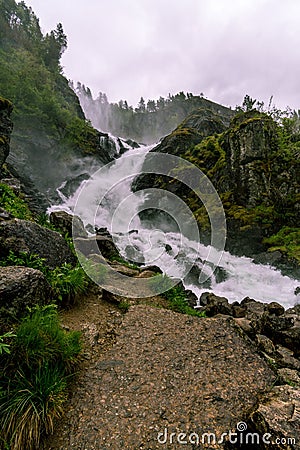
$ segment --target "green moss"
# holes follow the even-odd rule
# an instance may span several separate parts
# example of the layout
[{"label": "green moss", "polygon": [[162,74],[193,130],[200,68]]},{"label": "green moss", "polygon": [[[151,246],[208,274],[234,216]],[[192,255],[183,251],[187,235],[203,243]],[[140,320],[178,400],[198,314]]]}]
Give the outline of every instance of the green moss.
[{"label": "green moss", "polygon": [[269,251],[274,251],[279,250],[285,254],[290,258],[295,258],[300,264],[300,228],[293,228],[285,226],[286,227],[281,228],[279,232],[265,239],[264,238],[264,243],[270,246]]},{"label": "green moss", "polygon": [[4,208],[9,213],[16,218],[28,220],[32,220],[32,214],[26,202],[22,199],[21,195],[16,194],[13,189],[5,184],[0,183],[0,207]]},{"label": "green moss", "polygon": [[269,205],[269,206],[261,204],[253,208],[247,208],[243,206],[235,204],[233,204],[225,209],[228,217],[235,219],[241,223],[241,230],[245,230],[250,228],[255,225],[259,225],[264,229],[268,229],[273,227],[274,223],[278,218],[278,214],[275,209],[274,205]]},{"label": "green moss", "polygon": [[190,129],[191,128],[183,127],[178,127],[172,132],[170,136],[181,136],[186,137],[190,136],[195,133],[195,131]]}]

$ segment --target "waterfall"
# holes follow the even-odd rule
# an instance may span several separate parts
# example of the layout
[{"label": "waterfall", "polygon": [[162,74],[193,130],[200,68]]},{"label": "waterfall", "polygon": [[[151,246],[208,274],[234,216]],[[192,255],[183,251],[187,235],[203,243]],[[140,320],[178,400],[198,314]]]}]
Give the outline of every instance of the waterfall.
[{"label": "waterfall", "polygon": [[[240,301],[247,296],[264,302],[276,301],[282,304],[285,308],[294,306],[300,299],[295,294],[295,290],[300,285],[299,281],[284,275],[273,267],[266,265],[255,264],[251,258],[235,256],[225,251],[218,255],[219,263],[213,275],[203,284],[199,284],[198,277],[203,267],[203,262],[208,258],[211,251],[218,254],[218,251],[193,240],[186,236],[179,233],[174,227],[172,223],[144,221],[138,216],[139,209],[145,202],[146,195],[142,190],[132,194],[131,187],[134,176],[140,173],[146,155],[154,146],[146,146],[139,149],[131,149],[114,161],[97,172],[88,180],[84,180],[74,194],[68,198],[62,197],[62,203],[51,207],[49,211],[58,210],[64,210],[70,213],[76,212],[80,216],[88,230],[95,224],[99,227],[105,227],[110,231],[122,255],[126,258],[147,265],[156,265],[166,274],[171,277],[182,278],[185,287],[193,291],[199,299],[203,292],[211,291],[218,295],[228,298],[231,302]],[[192,269],[189,274],[185,275],[185,264],[190,264]],[[78,199],[83,189],[85,193],[84,201],[78,203]],[[129,203],[124,203],[124,199],[129,199]]]}]

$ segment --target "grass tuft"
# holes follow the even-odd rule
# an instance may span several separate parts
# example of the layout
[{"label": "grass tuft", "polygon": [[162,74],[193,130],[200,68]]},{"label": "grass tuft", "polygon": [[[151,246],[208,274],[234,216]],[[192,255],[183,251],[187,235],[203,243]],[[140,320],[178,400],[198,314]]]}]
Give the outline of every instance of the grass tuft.
[{"label": "grass tuft", "polygon": [[2,430],[3,447],[11,450],[38,449],[39,447],[41,433],[52,433],[54,421],[63,415],[63,405],[67,397],[67,384],[70,378],[74,373],[81,349],[80,332],[65,332],[60,325],[56,305],[48,305],[43,307],[34,307],[17,328],[14,340],[10,346],[10,354],[0,354],[0,362],[4,369],[0,384],[0,426]]}]

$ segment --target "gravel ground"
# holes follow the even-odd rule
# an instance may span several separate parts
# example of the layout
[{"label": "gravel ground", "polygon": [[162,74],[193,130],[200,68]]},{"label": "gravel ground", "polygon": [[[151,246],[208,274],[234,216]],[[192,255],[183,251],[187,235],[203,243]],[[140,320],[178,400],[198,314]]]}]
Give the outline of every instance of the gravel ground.
[{"label": "gravel ground", "polygon": [[70,400],[66,407],[65,417],[57,427],[55,434],[45,441],[43,448],[49,450],[66,450],[70,449],[85,450],[107,450],[168,449],[223,448],[223,444],[208,445],[206,436],[204,445],[196,445],[199,436],[201,444],[202,433],[215,433],[218,441],[223,433],[236,429],[236,425],[244,419],[255,405],[258,395],[274,382],[274,374],[241,335],[233,320],[224,316],[208,319],[196,318],[175,313],[164,309],[141,305],[132,306],[125,317],[113,306],[94,297],[76,309],[66,313],[62,320],[71,328],[84,330],[86,346],[85,361],[77,380],[74,384]]}]

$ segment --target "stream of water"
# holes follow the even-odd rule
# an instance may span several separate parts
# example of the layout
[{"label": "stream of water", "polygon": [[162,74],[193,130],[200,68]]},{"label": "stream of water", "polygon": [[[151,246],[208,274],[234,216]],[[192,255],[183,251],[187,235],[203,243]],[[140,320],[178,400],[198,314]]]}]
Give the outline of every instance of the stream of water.
[{"label": "stream of water", "polygon": [[[52,206],[49,211],[62,210],[79,215],[87,228],[91,231],[91,226],[104,227],[110,231],[122,255],[128,259],[147,265],[157,265],[167,276],[183,278],[184,285],[195,293],[199,299],[203,292],[211,291],[218,295],[228,298],[230,302],[239,301],[246,297],[250,297],[265,302],[277,301],[286,308],[291,307],[300,302],[299,294],[295,295],[295,290],[300,284],[298,280],[282,275],[280,271],[270,266],[255,264],[249,257],[237,257],[226,251],[220,252],[179,233],[172,221],[158,222],[142,221],[138,213],[141,206],[145,201],[146,194],[142,191],[132,194],[131,187],[133,179],[141,171],[145,157],[152,146],[129,150],[123,155],[112,163],[93,174],[89,180],[83,181],[74,194],[69,199],[61,194],[61,204]],[[203,266],[203,261],[208,260],[212,250],[217,257],[218,266],[214,272],[204,284],[199,283],[198,276]],[[84,188],[85,194],[85,201],[78,204],[78,197]],[[194,268],[186,277],[185,264],[189,264]]]}]

